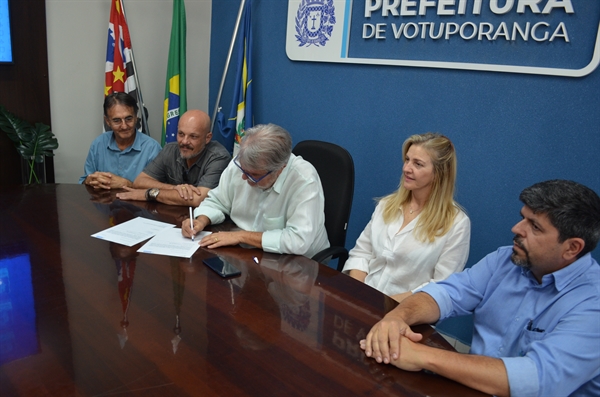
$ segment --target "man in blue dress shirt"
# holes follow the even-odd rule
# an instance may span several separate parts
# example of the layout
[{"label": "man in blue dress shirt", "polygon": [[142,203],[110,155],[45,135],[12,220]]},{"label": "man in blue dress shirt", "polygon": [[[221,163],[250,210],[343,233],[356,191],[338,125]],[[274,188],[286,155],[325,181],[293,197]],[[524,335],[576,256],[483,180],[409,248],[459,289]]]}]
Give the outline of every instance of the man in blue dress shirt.
[{"label": "man in blue dress shirt", "polygon": [[127,93],[115,92],[106,97],[104,103],[104,116],[106,124],[113,130],[105,132],[92,142],[84,167],[84,175],[79,179],[79,183],[84,183],[96,189],[116,189],[133,186],[133,181],[153,159],[157,156],[161,149],[160,143],[136,129],[138,108],[136,100]]},{"label": "man in blue dress shirt", "polygon": [[[375,358],[379,362],[390,363],[406,370],[429,370],[486,393],[503,396],[600,396],[600,267],[590,254],[600,238],[600,197],[590,189],[573,181],[554,180],[536,184],[522,191],[520,199],[524,204],[521,211],[522,220],[513,227],[514,246],[501,247],[470,268],[436,284],[432,283],[405,300],[373,327],[361,345],[367,356]],[[447,317],[474,314],[474,334],[470,355],[436,349],[417,342],[423,337],[411,330],[410,325],[437,322]]]}]

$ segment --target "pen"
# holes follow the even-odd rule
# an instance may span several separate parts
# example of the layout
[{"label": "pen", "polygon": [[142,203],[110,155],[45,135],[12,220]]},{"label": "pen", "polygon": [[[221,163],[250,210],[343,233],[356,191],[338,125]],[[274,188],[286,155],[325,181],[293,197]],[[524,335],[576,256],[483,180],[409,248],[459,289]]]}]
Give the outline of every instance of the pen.
[{"label": "pen", "polygon": [[194,233],[193,218],[193,214],[192,207],[189,207],[190,222],[191,230],[191,238],[193,242],[194,240],[194,236],[193,231]]}]

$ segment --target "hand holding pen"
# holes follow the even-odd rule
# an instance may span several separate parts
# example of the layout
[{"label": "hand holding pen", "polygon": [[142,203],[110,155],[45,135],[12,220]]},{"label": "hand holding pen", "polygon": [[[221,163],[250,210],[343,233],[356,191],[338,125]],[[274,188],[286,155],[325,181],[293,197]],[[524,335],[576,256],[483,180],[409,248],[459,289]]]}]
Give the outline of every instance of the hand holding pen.
[{"label": "hand holding pen", "polygon": [[190,219],[189,223],[183,221],[181,230],[184,237],[190,238],[194,240],[196,234],[200,232],[206,228],[210,223],[209,218],[204,215],[200,215],[196,218],[193,217],[193,211],[190,207]]}]

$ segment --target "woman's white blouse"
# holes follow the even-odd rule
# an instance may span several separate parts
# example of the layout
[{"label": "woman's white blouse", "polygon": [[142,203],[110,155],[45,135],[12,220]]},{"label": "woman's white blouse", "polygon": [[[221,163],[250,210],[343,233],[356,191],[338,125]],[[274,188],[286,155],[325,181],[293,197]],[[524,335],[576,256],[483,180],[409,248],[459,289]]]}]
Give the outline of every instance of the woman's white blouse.
[{"label": "woman's white blouse", "polygon": [[384,205],[380,202],[377,206],[370,221],[365,228],[358,239],[355,247],[349,252],[349,258],[345,264],[343,272],[348,274],[350,270],[356,269],[367,273],[365,283],[390,296],[409,291],[413,291],[433,281],[443,280],[453,273],[462,271],[468,258],[470,243],[470,220],[462,210],[458,213],[451,228],[445,235],[438,237],[432,242],[417,240],[413,232],[419,217],[418,216],[400,231],[404,219],[403,215],[390,224],[385,224],[382,215]]}]

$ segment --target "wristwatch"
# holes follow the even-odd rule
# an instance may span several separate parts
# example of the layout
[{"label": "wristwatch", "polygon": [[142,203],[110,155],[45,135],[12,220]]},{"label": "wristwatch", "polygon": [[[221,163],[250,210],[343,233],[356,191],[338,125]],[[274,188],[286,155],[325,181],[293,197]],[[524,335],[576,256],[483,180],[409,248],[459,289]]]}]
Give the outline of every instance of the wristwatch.
[{"label": "wristwatch", "polygon": [[146,199],[146,201],[157,201],[157,196],[159,195],[160,191],[158,188],[151,188],[147,190],[145,195]]}]

